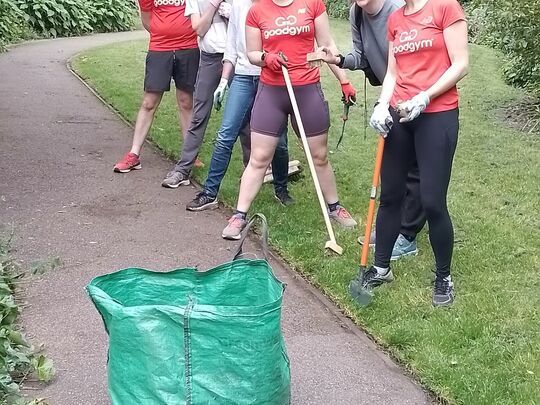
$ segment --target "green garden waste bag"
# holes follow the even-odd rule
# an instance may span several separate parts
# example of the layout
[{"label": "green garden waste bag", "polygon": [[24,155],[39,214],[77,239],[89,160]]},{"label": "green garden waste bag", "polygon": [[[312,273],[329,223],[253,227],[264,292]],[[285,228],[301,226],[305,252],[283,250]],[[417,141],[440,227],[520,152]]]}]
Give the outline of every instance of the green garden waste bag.
[{"label": "green garden waste bag", "polygon": [[[102,318],[109,336],[108,369],[109,392],[113,405],[246,404],[269,404],[282,405],[290,403],[290,368],[280,324],[284,285],[275,277],[267,260],[267,227],[265,217],[257,213],[249,223],[232,261],[203,272],[191,268],[179,269],[168,272],[154,272],[137,268],[131,268],[94,278],[86,288]],[[262,219],[264,259],[241,258],[242,246],[255,217]]]}]

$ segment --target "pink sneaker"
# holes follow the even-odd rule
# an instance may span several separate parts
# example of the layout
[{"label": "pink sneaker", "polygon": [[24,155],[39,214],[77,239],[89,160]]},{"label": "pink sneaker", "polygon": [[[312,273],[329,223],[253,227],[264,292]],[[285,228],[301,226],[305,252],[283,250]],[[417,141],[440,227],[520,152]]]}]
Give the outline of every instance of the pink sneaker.
[{"label": "pink sneaker", "polygon": [[246,227],[247,221],[244,219],[237,215],[234,215],[229,219],[227,227],[223,231],[221,236],[225,239],[236,240],[240,239],[242,230]]},{"label": "pink sneaker", "polygon": [[123,159],[117,163],[114,167],[114,172],[121,173],[126,173],[132,170],[138,170],[142,168],[139,158],[139,156],[131,152],[130,152],[125,155]]},{"label": "pink sneaker", "polygon": [[334,220],[335,221],[342,226],[346,228],[351,228],[356,227],[357,223],[348,212],[344,207],[338,206],[338,208],[334,211],[330,211],[329,214],[330,219]]}]

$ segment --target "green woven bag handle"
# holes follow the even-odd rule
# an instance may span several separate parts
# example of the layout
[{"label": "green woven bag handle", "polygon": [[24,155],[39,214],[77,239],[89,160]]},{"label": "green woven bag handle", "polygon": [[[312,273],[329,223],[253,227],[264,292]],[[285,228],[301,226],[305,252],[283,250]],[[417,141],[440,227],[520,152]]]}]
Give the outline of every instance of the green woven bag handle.
[{"label": "green woven bag handle", "polygon": [[250,219],[243,231],[243,233],[233,257],[233,260],[239,259],[243,253],[242,251],[243,245],[249,233],[251,227],[258,217],[260,220],[262,227],[262,231],[261,240],[264,259],[268,261],[268,226],[266,217],[260,213],[255,213]]}]

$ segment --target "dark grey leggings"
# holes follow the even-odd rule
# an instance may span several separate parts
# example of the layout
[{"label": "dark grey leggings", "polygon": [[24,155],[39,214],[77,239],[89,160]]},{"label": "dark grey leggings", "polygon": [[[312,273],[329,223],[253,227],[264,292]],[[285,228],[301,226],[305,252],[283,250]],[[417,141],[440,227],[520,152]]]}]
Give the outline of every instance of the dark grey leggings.
[{"label": "dark grey leggings", "polygon": [[446,199],[451,173],[453,158],[457,143],[459,124],[459,113],[457,108],[449,111],[433,113],[424,113],[410,123],[399,123],[399,117],[392,111],[394,125],[386,140],[381,172],[381,194],[376,226],[376,241],[375,266],[388,267],[394,243],[400,230],[402,204],[406,191],[407,174],[416,159],[420,175],[420,188],[421,202],[424,209],[429,227],[429,237],[435,257],[437,276],[449,276],[453,249],[453,226],[448,212]]}]

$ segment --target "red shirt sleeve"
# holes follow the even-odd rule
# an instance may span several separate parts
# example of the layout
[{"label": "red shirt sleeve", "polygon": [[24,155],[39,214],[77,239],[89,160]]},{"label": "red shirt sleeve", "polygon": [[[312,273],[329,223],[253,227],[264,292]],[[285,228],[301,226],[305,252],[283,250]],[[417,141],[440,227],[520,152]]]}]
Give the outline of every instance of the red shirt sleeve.
[{"label": "red shirt sleeve", "polygon": [[443,30],[458,21],[466,19],[464,12],[461,6],[457,0],[444,0],[437,3],[438,5],[437,16],[438,14],[438,20],[437,22],[439,26]]},{"label": "red shirt sleeve", "polygon": [[315,19],[321,15],[326,11],[326,8],[324,3],[323,0],[314,0],[313,3],[314,13],[313,18]]},{"label": "red shirt sleeve", "polygon": [[256,5],[252,5],[249,10],[246,19],[246,25],[255,28],[260,28],[259,25],[259,18],[257,11],[257,7]]},{"label": "red shirt sleeve", "polygon": [[141,11],[147,12],[152,10],[153,6],[153,0],[138,0]]}]

